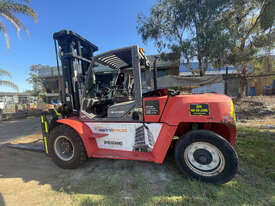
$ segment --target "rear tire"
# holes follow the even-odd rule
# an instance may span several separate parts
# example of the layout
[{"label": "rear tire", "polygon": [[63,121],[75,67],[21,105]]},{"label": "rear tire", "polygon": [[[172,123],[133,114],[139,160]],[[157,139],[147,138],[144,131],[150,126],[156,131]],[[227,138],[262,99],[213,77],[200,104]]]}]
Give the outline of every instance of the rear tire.
[{"label": "rear tire", "polygon": [[235,175],[237,171],[238,165],[238,157],[234,149],[229,142],[219,135],[213,132],[205,130],[193,130],[184,135],[177,143],[175,149],[175,159],[178,166],[181,171],[188,176],[198,180],[204,182],[219,184],[223,184],[231,180]]},{"label": "rear tire", "polygon": [[54,128],[53,129],[50,134],[49,138],[49,142],[48,146],[49,150],[49,154],[56,165],[57,165],[62,168],[67,169],[73,169],[78,167],[82,164],[84,163],[87,158],[87,156],[85,148],[81,139],[77,132],[71,128],[65,125],[61,125]]}]

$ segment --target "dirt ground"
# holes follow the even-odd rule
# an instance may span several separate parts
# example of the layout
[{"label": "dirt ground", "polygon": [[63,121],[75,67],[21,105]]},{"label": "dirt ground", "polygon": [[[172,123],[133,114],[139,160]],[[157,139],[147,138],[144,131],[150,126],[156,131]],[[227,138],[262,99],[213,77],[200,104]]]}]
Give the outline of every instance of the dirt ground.
[{"label": "dirt ground", "polygon": [[256,96],[252,97],[246,97],[240,100],[234,99],[235,110],[236,112],[236,116],[239,121],[254,120],[271,119],[275,119],[275,96]]},{"label": "dirt ground", "polygon": [[[15,206],[19,205],[23,206],[44,205],[98,205],[96,204],[87,203],[87,198],[93,199],[93,201],[99,201],[104,197],[108,197],[107,201],[116,201],[116,197],[112,196],[113,192],[117,193],[126,200],[136,197],[135,191],[137,187],[145,188],[142,181],[146,180],[145,185],[150,185],[150,190],[145,190],[144,195],[159,190],[160,186],[163,187],[178,179],[182,179],[184,184],[188,186],[183,190],[187,193],[193,189],[193,193],[199,192],[197,199],[187,199],[191,205],[196,205],[202,203],[202,197],[206,196],[212,200],[214,205],[216,196],[211,193],[209,197],[207,190],[213,190],[220,194],[220,188],[218,187],[196,185],[196,184],[183,177],[178,170],[173,159],[173,154],[169,153],[163,165],[151,163],[135,161],[100,159],[90,159],[85,165],[78,169],[74,170],[64,170],[58,167],[43,153],[11,149],[6,146],[0,148],[0,206]],[[236,112],[240,121],[239,125],[264,129],[275,132],[275,126],[274,109],[275,99],[264,100],[252,99],[247,99],[242,102],[236,103]],[[23,143],[35,141],[41,137],[41,133],[35,133],[15,141],[12,143]],[[240,180],[251,183],[247,179],[247,172],[244,165],[237,176],[237,182]],[[224,187],[223,192],[231,191],[230,187],[237,187],[236,191],[243,187],[246,188],[243,183],[239,185],[235,181]],[[95,188],[89,188],[86,181],[90,181]],[[260,108],[270,112],[265,113],[257,111]],[[260,179],[257,187],[263,182],[269,180],[265,180]],[[171,198],[181,196],[175,196],[176,192],[171,194]],[[74,204],[79,200],[76,198],[82,198],[80,203]],[[232,198],[239,197],[237,192]],[[205,192],[201,195],[199,191]],[[236,201],[243,201],[237,198]],[[265,128],[267,124],[270,128]],[[166,201],[170,200],[170,195]],[[141,180],[140,177],[146,177]],[[230,193],[224,195],[232,195]],[[275,196],[273,198],[275,202]]]},{"label": "dirt ground", "polygon": [[40,121],[40,117],[37,117],[33,116],[24,119],[20,119],[8,121],[0,121],[0,148],[2,143],[3,144],[4,144],[16,139],[24,137],[28,135],[34,134],[40,132],[41,130]]}]

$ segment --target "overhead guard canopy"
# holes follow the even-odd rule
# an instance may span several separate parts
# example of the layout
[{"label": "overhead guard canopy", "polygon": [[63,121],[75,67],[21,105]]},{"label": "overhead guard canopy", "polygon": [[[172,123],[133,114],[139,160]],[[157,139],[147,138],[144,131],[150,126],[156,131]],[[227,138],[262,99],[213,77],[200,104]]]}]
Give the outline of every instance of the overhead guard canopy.
[{"label": "overhead guard canopy", "polygon": [[[133,61],[132,56],[133,55],[132,53],[133,49],[137,49],[139,47],[135,46],[128,46],[130,47],[126,47],[119,49],[113,50],[100,54],[95,57],[95,60],[102,64],[106,66],[108,66],[116,70],[121,70],[133,67],[132,62]],[[138,51],[139,57],[144,58],[146,57]],[[141,66],[143,62],[142,60],[141,64]]]},{"label": "overhead guard canopy", "polygon": [[102,64],[106,66],[108,66],[116,70],[118,70],[132,67],[132,47],[124,47],[124,48],[113,50],[96,56],[95,59],[97,61]]}]

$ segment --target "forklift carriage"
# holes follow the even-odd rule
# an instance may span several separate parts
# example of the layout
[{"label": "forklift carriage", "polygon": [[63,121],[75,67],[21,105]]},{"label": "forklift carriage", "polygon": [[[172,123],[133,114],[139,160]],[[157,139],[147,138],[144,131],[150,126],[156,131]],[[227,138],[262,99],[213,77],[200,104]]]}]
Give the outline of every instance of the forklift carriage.
[{"label": "forklift carriage", "polygon": [[[142,49],[137,46],[132,46],[110,51],[96,56],[92,56],[99,48],[74,32],[63,30],[53,34],[55,45],[59,77],[60,97],[62,104],[59,108],[54,108],[42,114],[41,121],[44,145],[44,150],[58,166],[66,169],[77,168],[88,158],[104,158],[138,160],[162,163],[169,148],[173,148],[175,152],[175,161],[181,171],[191,177],[201,181],[221,184],[230,181],[236,174],[238,163],[238,158],[234,148],[236,137],[235,116],[233,104],[231,98],[225,95],[209,94],[183,95],[176,91],[171,91],[167,89],[157,89],[156,67],[152,68]],[[151,74],[153,69],[155,87],[152,91],[148,91],[151,87]],[[142,89],[142,74],[146,75],[146,82],[148,87]],[[61,60],[61,69],[58,65]]]}]

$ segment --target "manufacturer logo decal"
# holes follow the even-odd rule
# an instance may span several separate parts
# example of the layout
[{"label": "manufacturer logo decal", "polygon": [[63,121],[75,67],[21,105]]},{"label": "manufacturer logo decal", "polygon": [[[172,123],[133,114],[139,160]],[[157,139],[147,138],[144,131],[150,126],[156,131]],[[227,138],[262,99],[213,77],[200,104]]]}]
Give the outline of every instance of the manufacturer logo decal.
[{"label": "manufacturer logo decal", "polygon": [[96,127],[95,126],[95,131],[100,132],[111,132],[109,133],[113,132],[117,132],[126,133],[129,131],[126,129],[121,129],[111,128],[107,128],[100,126]]}]

